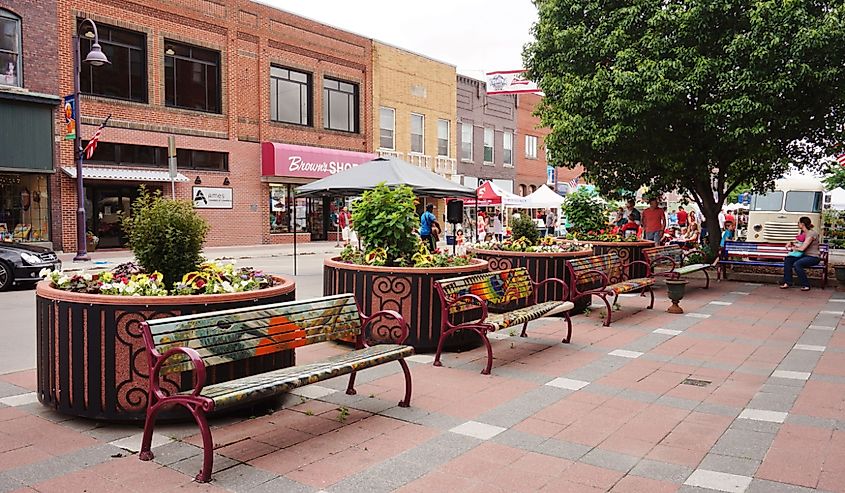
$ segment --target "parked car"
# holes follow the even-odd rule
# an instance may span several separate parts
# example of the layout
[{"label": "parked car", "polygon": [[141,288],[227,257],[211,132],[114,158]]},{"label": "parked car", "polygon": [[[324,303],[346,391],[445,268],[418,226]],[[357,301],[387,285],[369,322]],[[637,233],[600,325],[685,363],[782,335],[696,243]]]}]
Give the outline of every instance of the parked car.
[{"label": "parked car", "polygon": [[38,273],[44,268],[61,269],[61,264],[55,252],[47,248],[19,243],[10,243],[0,242],[0,291],[7,289],[13,284],[28,283],[34,284],[40,280]]}]

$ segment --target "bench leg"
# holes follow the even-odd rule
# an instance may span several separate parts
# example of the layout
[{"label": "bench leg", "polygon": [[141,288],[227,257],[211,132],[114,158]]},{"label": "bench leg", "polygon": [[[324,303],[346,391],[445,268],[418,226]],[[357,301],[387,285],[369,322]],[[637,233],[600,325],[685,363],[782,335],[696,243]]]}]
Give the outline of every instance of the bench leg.
[{"label": "bench leg", "polygon": [[610,325],[612,320],[612,307],[609,302],[606,294],[600,296],[606,306],[606,311],[607,311],[604,324],[602,324],[606,327]]},{"label": "bench leg", "polygon": [[153,431],[157,414],[159,410],[159,406],[156,404],[151,404],[147,409],[141,446],[139,453],[139,459],[143,461],[149,461],[153,459],[154,455],[151,450],[151,443]]},{"label": "bench leg", "polygon": [[493,361],[493,354],[492,347],[487,336],[487,332],[482,329],[477,331],[481,337],[482,341],[486,347],[487,355],[487,363],[486,368],[480,373],[484,375],[489,375],[491,372]]},{"label": "bench leg", "polygon": [[356,377],[356,373],[354,370],[350,375],[350,377],[346,392],[347,395],[355,395],[358,393],[357,392],[354,388],[355,381]]},{"label": "bench leg", "polygon": [[443,366],[440,359],[444,343],[447,336],[449,335],[454,331],[450,331],[441,329],[441,334],[439,339],[434,361],[432,366],[439,367]]},{"label": "bench leg", "polygon": [[197,404],[187,404],[186,406],[191,412],[200,429],[203,443],[203,463],[201,471],[195,478],[196,482],[204,483],[210,481],[213,467],[213,443],[210,429],[207,422],[204,411],[201,405]]},{"label": "bench leg", "polygon": [[400,359],[399,362],[402,367],[404,373],[405,379],[405,395],[403,400],[398,403],[399,407],[410,407],[410,403],[412,392],[412,383],[411,374],[408,365],[404,359]]},{"label": "bench leg", "polygon": [[648,307],[646,308],[650,309],[653,309],[654,305],[655,298],[654,294],[653,289],[650,285],[648,289],[650,296],[650,303]]},{"label": "bench leg", "polygon": [[562,343],[570,343],[571,339],[572,329],[572,322],[570,317],[569,312],[564,312],[564,316],[567,324],[567,333],[566,337],[562,340]]},{"label": "bench leg", "polygon": [[522,331],[520,335],[520,337],[528,337],[527,332],[528,321],[527,323],[526,321],[523,325]]},{"label": "bench leg", "polygon": [[705,275],[706,279],[705,289],[709,289],[710,285],[710,279],[709,274],[707,269],[704,269],[703,271]]}]

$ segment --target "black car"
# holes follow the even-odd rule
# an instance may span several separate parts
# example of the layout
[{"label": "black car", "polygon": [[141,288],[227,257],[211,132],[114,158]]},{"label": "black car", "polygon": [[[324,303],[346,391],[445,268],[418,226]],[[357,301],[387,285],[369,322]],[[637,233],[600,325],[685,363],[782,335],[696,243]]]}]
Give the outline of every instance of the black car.
[{"label": "black car", "polygon": [[7,289],[14,283],[33,283],[40,280],[39,273],[43,268],[57,270],[61,268],[61,264],[55,252],[47,248],[25,244],[0,242],[0,291]]}]

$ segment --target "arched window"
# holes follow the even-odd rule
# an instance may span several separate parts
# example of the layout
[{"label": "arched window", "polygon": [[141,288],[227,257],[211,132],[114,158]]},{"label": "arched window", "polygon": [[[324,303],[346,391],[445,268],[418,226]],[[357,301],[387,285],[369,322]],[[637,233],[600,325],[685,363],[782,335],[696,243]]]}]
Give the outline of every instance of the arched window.
[{"label": "arched window", "polygon": [[522,185],[519,185],[519,195],[522,196],[526,196],[526,187],[524,184],[520,184]]},{"label": "arched window", "polygon": [[22,49],[21,36],[21,22],[19,17],[8,11],[0,9],[0,85],[22,86],[21,67],[21,53]]},{"label": "arched window", "polygon": [[530,192],[532,193],[536,191],[536,186],[534,185],[530,185]]}]

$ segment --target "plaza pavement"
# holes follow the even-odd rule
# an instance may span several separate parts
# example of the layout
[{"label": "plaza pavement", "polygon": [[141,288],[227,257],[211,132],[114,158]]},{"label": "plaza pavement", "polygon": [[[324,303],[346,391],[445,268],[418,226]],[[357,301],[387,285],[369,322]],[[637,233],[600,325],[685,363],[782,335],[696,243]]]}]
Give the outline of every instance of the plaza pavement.
[{"label": "plaza pavement", "polygon": [[[529,339],[499,333],[493,343],[496,357],[492,376],[479,375],[485,356],[483,349],[445,355],[443,368],[432,368],[430,354],[413,356],[414,392],[411,409],[397,408],[404,387],[398,363],[361,372],[356,397],[344,394],[345,377],[305,387],[280,400],[273,414],[249,413],[212,420],[216,454],[212,484],[192,483],[201,462],[197,428],[189,423],[158,426],[152,463],[137,459],[139,426],[109,425],[57,415],[34,401],[35,370],[0,375],[0,491],[72,492],[153,491],[314,492],[623,492],[845,492],[845,330],[842,323],[845,295],[831,290],[783,291],[773,286],[717,281],[710,290],[698,289],[704,283],[693,280],[682,303],[686,315],[668,315],[665,292],[659,289],[654,310],[644,310],[645,298],[621,297],[622,308],[611,328],[601,327],[598,312],[574,317],[573,344],[563,345],[561,319],[547,319],[529,324]],[[297,349],[301,362],[348,350],[332,342]]]}]

